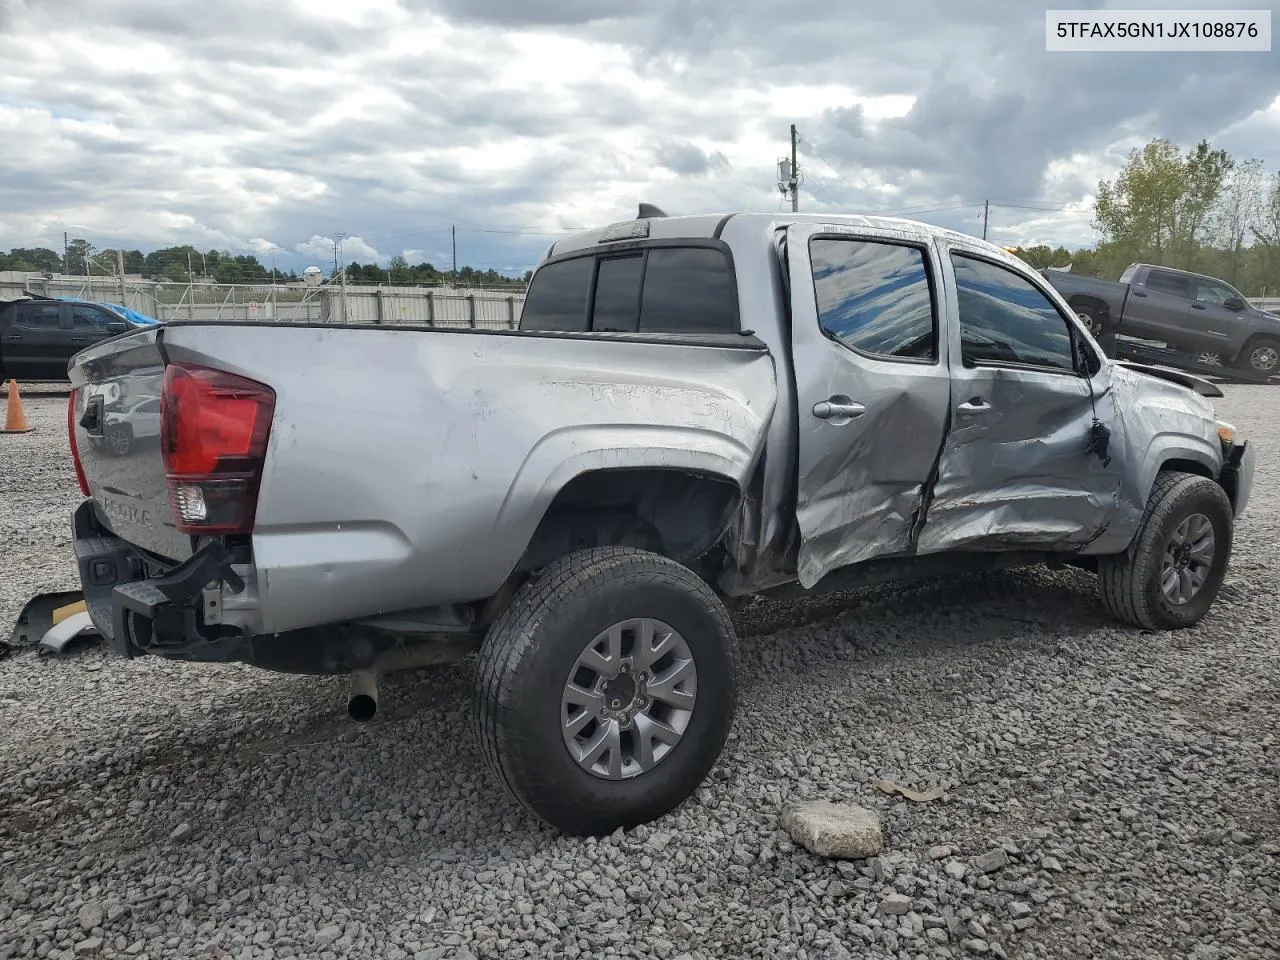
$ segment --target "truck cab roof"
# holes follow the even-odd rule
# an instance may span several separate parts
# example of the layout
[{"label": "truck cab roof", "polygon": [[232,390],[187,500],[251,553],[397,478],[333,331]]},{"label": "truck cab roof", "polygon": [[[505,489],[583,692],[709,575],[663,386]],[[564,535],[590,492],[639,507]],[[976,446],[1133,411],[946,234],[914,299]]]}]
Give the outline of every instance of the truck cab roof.
[{"label": "truck cab roof", "polygon": [[889,230],[920,241],[941,238],[979,248],[1004,262],[1026,267],[1025,263],[999,246],[966,234],[911,219],[864,214],[731,212],[727,213],[636,218],[581,232],[556,242],[547,249],[542,260],[567,256],[577,252],[596,249],[607,243],[622,243],[649,240],[700,239],[720,239],[731,222],[737,227],[755,225],[763,235],[794,224],[824,224],[851,229]]}]

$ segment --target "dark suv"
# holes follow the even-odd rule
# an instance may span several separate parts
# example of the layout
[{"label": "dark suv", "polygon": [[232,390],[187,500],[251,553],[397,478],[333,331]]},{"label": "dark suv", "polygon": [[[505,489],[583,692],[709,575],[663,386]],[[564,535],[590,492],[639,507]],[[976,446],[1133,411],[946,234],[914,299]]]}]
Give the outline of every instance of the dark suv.
[{"label": "dark suv", "polygon": [[0,302],[0,380],[37,381],[66,380],[68,364],[75,354],[93,344],[132,329],[136,326],[106,307],[95,303],[38,297]]}]

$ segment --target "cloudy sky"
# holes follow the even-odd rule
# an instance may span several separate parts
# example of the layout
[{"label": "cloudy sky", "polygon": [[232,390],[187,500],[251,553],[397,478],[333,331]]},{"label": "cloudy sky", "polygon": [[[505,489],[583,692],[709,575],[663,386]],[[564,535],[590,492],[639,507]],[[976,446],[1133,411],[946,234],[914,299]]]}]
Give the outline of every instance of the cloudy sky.
[{"label": "cloudy sky", "polygon": [[209,0],[0,0],[0,246],[60,246],[64,230],[103,246],[152,248],[183,243],[249,252],[290,267],[331,264],[333,234],[344,232],[346,259],[386,261],[396,253],[448,266],[450,224],[457,224],[459,264],[523,271],[562,232],[632,216],[640,199],[676,212],[779,209],[775,170],[793,121],[801,131],[802,210],[918,211],[921,219],[980,233],[982,199],[992,199],[992,238],[1002,243],[1091,244],[1090,209],[1098,178],[1114,174],[1130,148],[1157,134],[1188,146],[1199,137],[1280,170],[1280,55],[1045,53],[1044,8],[1021,0],[907,0],[806,4],[788,0]]}]

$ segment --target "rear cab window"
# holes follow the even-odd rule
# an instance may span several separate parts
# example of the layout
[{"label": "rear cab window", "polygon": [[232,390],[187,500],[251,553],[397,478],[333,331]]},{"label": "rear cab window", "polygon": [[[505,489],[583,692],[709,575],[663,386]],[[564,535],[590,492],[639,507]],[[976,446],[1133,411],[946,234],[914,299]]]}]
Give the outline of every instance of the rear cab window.
[{"label": "rear cab window", "polygon": [[19,326],[27,329],[44,331],[61,329],[62,308],[60,304],[19,303],[14,309],[13,321],[15,326]]},{"label": "rear cab window", "polygon": [[524,331],[597,333],[682,334],[737,334],[739,327],[737,291],[731,260],[719,245],[662,242],[636,250],[594,252],[544,265],[533,276],[518,329]]},{"label": "rear cab window", "polygon": [[1147,286],[1149,290],[1191,300],[1191,285],[1189,280],[1186,276],[1165,271],[1153,269],[1149,271],[1147,279]]}]

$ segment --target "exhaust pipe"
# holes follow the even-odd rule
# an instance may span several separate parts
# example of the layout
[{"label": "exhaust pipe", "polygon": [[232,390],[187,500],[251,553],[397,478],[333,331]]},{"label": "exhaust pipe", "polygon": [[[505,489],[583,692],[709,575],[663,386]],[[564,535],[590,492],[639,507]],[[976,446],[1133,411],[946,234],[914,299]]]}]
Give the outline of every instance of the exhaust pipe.
[{"label": "exhaust pipe", "polygon": [[372,720],[376,714],[378,697],[377,676],[373,671],[364,670],[352,672],[347,706],[349,718],[358,723],[366,723]]}]

